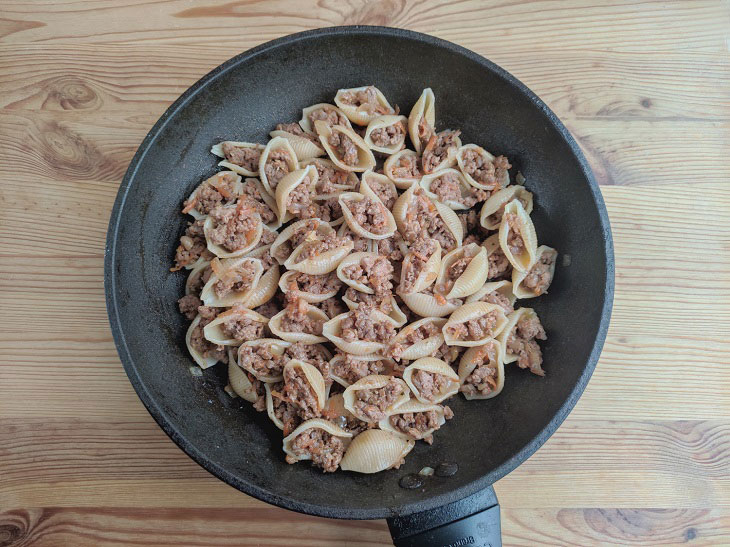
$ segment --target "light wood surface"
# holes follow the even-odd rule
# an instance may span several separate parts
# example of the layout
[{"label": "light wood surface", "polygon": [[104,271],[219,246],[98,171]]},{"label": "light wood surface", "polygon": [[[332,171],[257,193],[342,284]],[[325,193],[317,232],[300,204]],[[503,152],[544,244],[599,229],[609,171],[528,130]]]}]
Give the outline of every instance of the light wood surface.
[{"label": "light wood surface", "polygon": [[531,459],[498,483],[505,544],[730,544],[730,128],[730,5],[724,1],[618,2],[336,1],[155,1],[129,0],[3,1],[0,12],[0,546],[13,545],[389,545],[386,523],[333,521],[291,513],[254,500],[217,481],[186,457],[158,428],[138,400],[119,363],[106,319],[102,280],[105,231],[117,187],[139,142],[166,107],[193,82],[225,59],[269,39],[311,28],[343,24],[382,24],[420,30],[458,43],[499,63],[539,94],[576,135],[600,181],[612,223],[616,255],[616,296],[611,327],[599,366],[581,401],[562,427]]}]

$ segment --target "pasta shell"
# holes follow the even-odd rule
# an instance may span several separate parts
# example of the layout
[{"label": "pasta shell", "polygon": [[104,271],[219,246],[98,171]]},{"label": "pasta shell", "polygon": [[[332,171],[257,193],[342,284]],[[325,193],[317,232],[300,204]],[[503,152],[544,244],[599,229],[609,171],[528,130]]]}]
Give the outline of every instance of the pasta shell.
[{"label": "pasta shell", "polygon": [[495,157],[483,148],[475,144],[467,144],[462,146],[457,150],[456,157],[456,161],[460,170],[464,175],[468,183],[477,188],[488,191],[493,191],[501,186],[503,188],[509,185],[509,173],[505,170],[504,174],[501,179],[492,183],[488,183],[477,181],[470,173],[468,166],[468,161],[466,161],[465,154],[469,151],[481,157],[484,163],[489,162],[494,163]]},{"label": "pasta shell", "polygon": [[[372,120],[384,114],[393,114],[394,110],[381,91],[374,86],[364,86],[355,88],[341,89],[335,94],[334,102],[348,118],[353,123],[364,126],[368,125]],[[361,101],[367,96],[367,101],[363,102]]]},{"label": "pasta shell", "polygon": [[289,143],[294,151],[298,160],[301,161],[323,156],[325,153],[324,149],[320,145],[320,144],[303,136],[299,135],[283,130],[275,130],[270,132],[270,137],[274,138],[279,137],[286,139]]},{"label": "pasta shell", "polygon": [[[459,389],[459,378],[456,372],[447,364],[442,360],[432,357],[423,357],[410,364],[403,372],[403,379],[411,390],[416,399],[423,403],[439,403],[457,393]],[[441,380],[442,384],[432,391],[426,391],[425,386],[419,379],[419,371],[429,374],[442,376],[446,379]]]},{"label": "pasta shell", "polygon": [[[547,293],[547,289],[551,283],[554,276],[557,256],[557,251],[549,246],[542,245],[537,248],[535,261],[527,271],[523,272],[513,269],[512,276],[512,289],[516,297],[522,299],[533,298]],[[538,278],[538,284],[545,274],[547,275],[547,284],[543,287],[541,283],[534,287],[526,287],[525,280],[534,273]],[[541,277],[540,271],[545,272]]]},{"label": "pasta shell", "polygon": [[335,270],[340,262],[352,251],[354,244],[352,240],[348,238],[340,238],[333,235],[335,245],[331,248],[322,252],[317,251],[318,246],[323,245],[323,239],[317,236],[315,232],[310,232],[302,243],[296,247],[284,264],[287,269],[315,275],[325,274]]},{"label": "pasta shell", "polygon": [[[404,256],[401,268],[401,275],[398,290],[398,295],[418,293],[429,287],[438,277],[441,265],[441,248],[440,243],[436,240],[430,239],[426,241],[425,247],[430,247],[435,250],[427,249],[425,253],[418,247],[410,249]],[[424,263],[423,258],[427,258]],[[430,254],[426,253],[430,250]]]},{"label": "pasta shell", "polygon": [[251,403],[255,402],[258,397],[255,388],[244,371],[237,365],[236,357],[236,352],[233,347],[229,347],[228,352],[228,382],[230,387],[234,394]]},{"label": "pasta shell", "polygon": [[310,165],[303,169],[298,169],[290,173],[282,178],[276,188],[275,195],[278,215],[280,219],[286,219],[288,215],[296,215],[295,211],[288,202],[290,196],[300,185],[304,184],[308,186],[306,193],[309,197],[309,201],[307,205],[311,205],[311,200],[314,195],[313,190],[316,184],[318,176],[316,168]]},{"label": "pasta shell", "polygon": [[[388,210],[392,209],[394,203],[398,196],[398,191],[393,181],[383,174],[377,173],[371,170],[367,170],[362,175],[359,190],[360,194],[368,195],[375,194]],[[368,190],[363,189],[366,185]]]},{"label": "pasta shell", "polygon": [[326,404],[325,413],[331,421],[343,429],[352,433],[355,435],[368,428],[369,424],[358,419],[344,407],[344,401],[342,392],[329,397]]},{"label": "pasta shell", "polygon": [[[535,262],[537,250],[537,238],[533,223],[521,204],[519,200],[513,200],[505,206],[504,214],[499,229],[499,244],[506,257],[512,265],[514,269],[523,272],[528,270],[531,264]],[[516,229],[519,233],[523,243],[521,250],[516,254],[512,252],[511,246],[509,243],[512,229]]]},{"label": "pasta shell", "polygon": [[[261,338],[261,339],[246,341],[237,349],[237,361],[240,368],[250,373],[260,381],[268,383],[279,382],[283,380],[283,368],[285,364],[283,358],[285,350],[291,345],[290,342],[273,338]],[[280,366],[271,371],[262,372],[262,367],[258,369],[248,362],[249,358],[243,358],[242,351],[247,357],[251,351],[255,352],[261,351],[265,353],[269,353],[275,358],[282,358]],[[254,356],[263,360],[256,352]]]},{"label": "pasta shell", "polygon": [[282,159],[286,162],[288,173],[298,169],[298,159],[294,150],[287,139],[280,137],[275,137],[268,142],[260,157],[259,164],[259,176],[264,188],[271,196],[275,196],[276,187],[279,181],[270,180],[265,168],[271,156],[276,152],[283,153]]},{"label": "pasta shell", "polygon": [[[342,351],[354,355],[365,355],[381,353],[386,349],[386,342],[360,340],[348,341],[342,338],[342,323],[353,311],[336,316],[323,325],[323,336],[333,343]],[[396,329],[398,324],[388,316],[377,310],[371,310],[371,317],[375,323],[390,323]]]},{"label": "pasta shell", "polygon": [[[337,234],[340,237],[349,237],[353,242],[353,250],[357,252],[365,252],[370,253],[374,251],[376,240],[354,233],[350,228],[347,222],[343,222],[338,229]],[[344,219],[344,214],[342,218]]]},{"label": "pasta shell", "polygon": [[537,315],[533,309],[522,307],[507,316],[507,321],[505,326],[496,338],[502,347],[503,362],[506,364],[517,361],[518,356],[510,352],[507,348],[507,341],[510,335],[514,330],[519,320],[526,316],[529,317],[537,317]]},{"label": "pasta shell", "polygon": [[[436,430],[445,423],[444,407],[437,404],[425,403],[412,399],[401,406],[394,412],[379,422],[379,428],[384,431],[387,431],[395,435],[405,439],[420,440],[425,438],[428,439],[432,434]],[[437,426],[424,431],[415,436],[401,431],[395,428],[392,424],[390,418],[402,414],[416,414],[430,411],[435,411],[437,415]]]},{"label": "pasta shell", "polygon": [[[351,192],[342,193],[339,198],[339,202],[342,209],[345,220],[352,231],[357,234],[374,240],[383,239],[392,236],[396,229],[396,223],[393,215],[367,185],[361,185],[361,189],[363,193]],[[374,227],[369,229],[367,225],[364,226],[359,223],[353,211],[355,204],[366,200],[371,200],[378,209],[384,218],[385,223],[381,231],[374,231]]]},{"label": "pasta shell", "polygon": [[[289,294],[302,299],[309,303],[318,303],[335,297],[339,291],[340,285],[335,283],[331,289],[326,292],[318,293],[310,292],[300,289],[296,279],[302,273],[295,271],[287,271],[280,277],[278,286],[282,293],[289,295]],[[324,274],[320,277],[328,277],[334,275],[331,273]]]},{"label": "pasta shell", "polygon": [[[422,232],[419,226],[411,226],[418,219],[419,209],[426,209],[432,214],[437,215],[441,218],[443,225],[449,232],[454,241],[452,246],[446,249],[442,243],[442,251],[448,251],[461,246],[463,238],[463,227],[459,218],[453,210],[440,202],[431,200],[417,184],[406,190],[396,201],[393,207],[393,215],[398,229],[405,240],[411,244]],[[435,234],[429,233],[430,238]],[[419,208],[419,200],[421,200],[421,205]]]},{"label": "pasta shell", "polygon": [[[363,412],[357,402],[356,394],[360,391],[381,389],[393,383],[401,386],[401,393],[387,406],[383,408],[377,407],[377,412],[387,415],[391,413],[401,405],[407,402],[410,398],[410,392],[405,380],[391,376],[383,375],[369,375],[348,386],[343,393],[343,400],[345,408],[353,414],[357,418],[368,423],[377,423],[382,418],[373,419],[372,416]],[[378,406],[376,405],[366,405],[369,406]]]},{"label": "pasta shell", "polygon": [[[259,241],[264,228],[259,213],[251,211],[251,214],[257,218],[256,227],[246,238],[246,244],[242,247],[233,251],[229,251],[223,246],[213,243],[211,240],[210,234],[216,226],[213,217],[209,215],[204,222],[203,228],[206,239],[207,249],[219,258],[236,258],[244,255],[254,248],[255,248]],[[240,201],[235,205],[225,206],[226,209],[236,209],[245,207],[245,201]]]},{"label": "pasta shell", "polygon": [[[252,184],[256,189],[260,197],[260,201],[264,203],[269,208],[276,218],[268,223],[264,224],[264,228],[267,228],[272,231],[278,230],[282,224],[282,220],[279,216],[277,210],[277,206],[275,198],[271,195],[268,192],[258,178],[247,178],[244,182],[244,187],[248,184]],[[258,199],[252,196],[252,199],[256,200]],[[246,192],[244,189],[244,195]]]},{"label": "pasta shell", "polygon": [[480,213],[480,222],[481,226],[489,230],[497,230],[500,226],[504,208],[508,203],[515,199],[519,200],[528,215],[533,211],[533,195],[521,185],[513,185],[502,189],[491,195],[484,204]]},{"label": "pasta shell", "polygon": [[319,103],[302,109],[302,118],[299,123],[303,130],[313,135],[317,135],[313,123],[318,119],[325,119],[321,116],[328,116],[327,123],[334,125],[343,125],[349,128],[352,128],[350,121],[344,113],[344,112],[334,105],[326,103]]},{"label": "pasta shell", "polygon": [[[389,155],[399,151],[405,147],[406,129],[407,118],[405,116],[391,115],[383,115],[373,119],[368,125],[365,133],[364,140],[370,149],[381,153]],[[398,125],[402,128],[400,134],[393,144],[376,144],[373,139],[373,132],[382,130]],[[375,134],[377,139],[378,133]]]},{"label": "pasta shell", "polygon": [[[462,144],[459,137],[460,131],[455,131],[447,129],[438,133],[432,134],[422,152],[421,162],[422,164],[422,172],[426,174],[433,173],[451,167],[456,164],[456,158],[457,152]],[[438,156],[433,153],[434,148],[442,150],[447,145],[445,156],[441,151]]]},{"label": "pasta shell", "polygon": [[325,407],[326,401],[326,390],[325,381],[320,371],[315,366],[297,359],[292,359],[284,366],[284,375],[285,381],[295,369],[299,370],[311,387],[317,401],[317,407],[320,412]]},{"label": "pasta shell", "polygon": [[434,131],[435,123],[435,97],[431,88],[425,88],[409,114],[408,123],[409,135],[416,152],[420,154],[427,143],[430,136]]},{"label": "pasta shell", "polygon": [[399,294],[399,295],[408,308],[417,315],[424,317],[443,317],[450,314],[462,305],[462,300],[458,299],[447,300],[439,295],[438,299],[432,292],[421,292],[417,293]]},{"label": "pasta shell", "polygon": [[[382,374],[387,375],[391,374],[395,368],[395,364],[391,359],[378,355],[366,355],[362,356],[350,356],[353,360],[372,363],[373,362],[380,362],[386,367]],[[330,361],[331,378],[336,382],[346,388],[350,386],[351,382],[346,378],[340,376],[335,373],[336,367],[345,360],[345,355],[341,354],[337,354]]]},{"label": "pasta shell", "polygon": [[197,286],[200,279],[204,272],[209,268],[210,262],[205,260],[200,259],[195,262],[186,280],[185,289],[185,295],[196,294],[200,294],[194,288]]},{"label": "pasta shell", "polygon": [[361,433],[355,437],[346,452],[340,464],[341,470],[363,473],[376,473],[387,469],[399,467],[403,462],[405,457],[412,449],[415,444],[413,440],[401,438],[390,432],[377,429],[371,429]]},{"label": "pasta shell", "polygon": [[493,303],[498,303],[484,298],[496,291],[500,295],[508,300],[509,306],[505,309],[505,313],[512,313],[516,298],[512,290],[513,285],[510,281],[504,280],[487,282],[476,292],[468,297],[465,302],[468,303],[481,301]]},{"label": "pasta shell", "polygon": [[[372,152],[362,138],[350,128],[343,126],[328,126],[324,121],[315,121],[315,129],[322,145],[327,153],[331,161],[339,168],[348,171],[361,172],[374,167],[377,164]],[[349,139],[357,150],[357,158],[352,165],[345,162],[341,153],[330,144],[329,139],[334,135],[338,135],[343,136]]]},{"label": "pasta shell", "polygon": [[[443,328],[444,339],[447,345],[469,347],[482,345],[491,338],[496,338],[507,324],[507,318],[503,310],[499,305],[482,302],[473,302],[464,305],[452,313]],[[466,324],[473,320],[477,320],[490,316],[496,321],[489,331],[482,325],[481,330],[487,330],[476,338],[471,339],[471,333],[464,333],[468,328]],[[461,333],[466,334],[466,339]]]},{"label": "pasta shell", "polygon": [[[502,391],[504,384],[503,347],[497,340],[489,340],[486,344],[469,348],[462,356],[459,363],[458,371],[459,381],[461,385],[460,389],[467,400],[480,399],[488,399],[497,395]],[[491,374],[486,378],[480,378],[483,388],[476,387],[472,382],[467,380],[477,367],[489,367]]]},{"label": "pasta shell", "polygon": [[293,432],[283,439],[283,451],[290,457],[295,460],[302,461],[311,460],[310,454],[302,454],[298,455],[292,450],[292,445],[297,436],[306,431],[313,428],[321,429],[334,436],[348,441],[353,437],[351,433],[339,427],[333,423],[323,419],[315,418],[306,421],[299,425]]},{"label": "pasta shell", "polygon": [[[274,297],[280,277],[280,270],[278,264],[275,263],[264,269],[265,270],[243,304],[250,309],[256,308],[266,303]],[[270,252],[271,245],[266,245],[253,250],[246,257],[259,258]]]},{"label": "pasta shell", "polygon": [[206,369],[214,365],[219,361],[216,358],[208,356],[209,357],[204,356],[195,349],[191,343],[191,338],[193,333],[198,326],[201,320],[200,315],[197,315],[188,328],[185,339],[187,348],[191,356],[201,369]]},{"label": "pasta shell", "polygon": [[249,309],[243,308],[233,308],[220,314],[203,328],[203,332],[206,339],[214,344],[223,345],[235,345],[239,344],[243,341],[224,332],[224,323],[232,319],[234,320],[238,319],[247,320],[252,323],[260,325],[262,334],[269,321],[268,318]]},{"label": "pasta shell", "polygon": [[[488,255],[485,248],[475,243],[471,243],[465,246],[454,249],[443,257],[439,274],[434,290],[444,295],[446,299],[464,298],[472,294],[484,285],[488,274]],[[454,265],[461,260],[472,257],[468,264],[455,279],[451,278],[452,273],[458,273],[460,269],[453,270]]]},{"label": "pasta shell", "polygon": [[318,197],[336,195],[343,191],[354,191],[358,186],[360,182],[356,173],[340,169],[331,160],[323,158],[315,158],[307,160],[302,160],[299,164],[300,168],[304,168],[310,165],[314,166],[317,170],[318,174],[318,179],[315,188],[315,192]]},{"label": "pasta shell", "polygon": [[198,194],[207,186],[211,187],[217,190],[220,189],[227,193],[232,190],[228,198],[223,195],[224,200],[221,204],[230,205],[234,203],[242,193],[243,189],[240,175],[231,171],[222,171],[217,173],[205,180],[195,188],[186,201],[182,212],[189,214],[197,220],[207,217],[208,210],[199,211],[197,207],[199,206],[197,202]]},{"label": "pasta shell", "polygon": [[[452,168],[447,168],[421,177],[419,184],[430,198],[434,200],[440,201],[453,210],[465,210],[470,208],[487,196],[484,192],[471,186],[461,172]],[[432,186],[435,188],[440,179],[445,176],[449,176],[457,180],[460,192],[459,198],[441,200],[437,194],[432,190]]]},{"label": "pasta shell", "polygon": [[282,230],[271,245],[270,252],[272,257],[278,262],[283,265],[294,250],[306,237],[309,233],[314,231],[317,235],[323,237],[336,231],[327,223],[319,219],[314,219],[305,219],[294,222]]},{"label": "pasta shell", "polygon": [[423,174],[422,175],[418,154],[412,150],[405,149],[391,155],[385,162],[383,168],[384,174],[393,181],[396,187],[402,190],[406,189],[419,182]]},{"label": "pasta shell", "polygon": [[[245,304],[254,291],[263,273],[263,265],[259,259],[247,257],[220,260],[215,257],[211,263],[212,274],[201,292],[200,297],[205,306],[220,307],[228,307],[238,304]],[[241,271],[246,271],[248,276],[245,280],[249,282],[240,290],[230,290],[220,296],[216,290],[219,282],[230,276],[239,276]]]},{"label": "pasta shell", "polygon": [[[386,306],[381,306],[383,312],[392,320],[395,327],[400,328],[407,322],[407,318],[403,311],[400,308],[395,298],[391,295],[388,300],[387,307],[390,311],[385,313]],[[350,311],[358,308],[360,302],[356,302],[347,297],[347,293],[341,297],[343,303],[347,306]]]},{"label": "pasta shell", "polygon": [[[365,258],[379,259],[381,257],[375,253],[363,252],[354,252],[341,261],[337,268],[337,275],[339,279],[349,286],[354,288],[359,291],[368,294],[375,294],[374,289],[369,285],[358,281],[347,276],[344,269],[350,266],[357,265]],[[380,259],[384,261],[388,259]]]},{"label": "pasta shell", "polygon": [[[290,332],[282,329],[282,319],[288,310],[284,309],[272,317],[269,321],[269,328],[274,335],[289,342],[301,342],[307,344],[314,344],[328,341],[325,336],[300,332]],[[325,312],[314,306],[307,304],[306,313],[307,317],[316,320],[325,321],[324,325],[329,319]]]},{"label": "pasta shell", "polygon": [[[427,317],[416,321],[404,327],[391,341],[388,347],[389,354],[398,360],[413,360],[428,356],[438,349],[444,342],[443,334],[441,330],[446,322],[445,318]],[[416,340],[413,340],[415,334]]]},{"label": "pasta shell", "polygon": [[[215,145],[211,148],[211,152],[217,156],[224,159],[218,163],[218,166],[223,167],[242,175],[252,177],[259,177],[259,157],[266,147],[262,144],[236,141],[224,141]],[[227,158],[224,149],[229,147],[236,150],[245,151],[250,151],[247,158],[239,164],[232,161],[234,158]]]}]

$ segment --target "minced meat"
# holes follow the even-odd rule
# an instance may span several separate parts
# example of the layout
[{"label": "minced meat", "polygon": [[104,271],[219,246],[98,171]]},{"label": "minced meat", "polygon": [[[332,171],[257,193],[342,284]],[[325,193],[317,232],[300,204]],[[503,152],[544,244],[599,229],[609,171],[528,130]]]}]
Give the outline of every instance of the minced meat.
[{"label": "minced meat", "polygon": [[317,335],[321,335],[324,322],[322,319],[310,317],[307,312],[309,307],[308,303],[302,299],[292,301],[288,304],[282,317],[280,326],[283,331],[294,333],[301,333]]},{"label": "minced meat", "polygon": [[254,309],[257,313],[270,319],[272,317],[281,311],[281,309],[278,304],[275,300],[271,300]]},{"label": "minced meat", "polygon": [[450,346],[444,343],[430,355],[445,362],[454,368],[458,369],[458,360],[465,348],[457,346]]},{"label": "minced meat", "polygon": [[523,287],[529,289],[537,296],[544,294],[552,281],[553,274],[552,267],[557,257],[557,253],[553,250],[547,250],[542,253],[540,257],[528,272],[522,282]]},{"label": "minced meat", "polygon": [[207,340],[204,336],[203,330],[205,326],[215,319],[222,309],[204,306],[198,307],[198,313],[200,320],[197,326],[193,329],[190,339],[190,345],[205,358],[214,358],[224,363],[227,363],[227,351],[225,346],[215,344]]},{"label": "minced meat", "polygon": [[321,372],[326,383],[331,383],[330,374],[330,367],[329,362],[322,346],[318,344],[305,344],[301,342],[296,342],[287,347],[284,354],[287,362],[292,359],[301,360],[314,366]]},{"label": "minced meat", "polygon": [[314,304],[313,305],[324,312],[328,317],[332,318],[348,311],[346,306],[337,298],[331,298],[322,302]]},{"label": "minced meat", "polygon": [[243,187],[243,193],[241,197],[242,201],[244,199],[248,200],[248,206],[258,212],[264,224],[269,224],[277,219],[277,214],[264,200],[258,188],[257,179],[249,179],[244,180]]},{"label": "minced meat", "polygon": [[382,181],[372,178],[371,178],[365,182],[385,206],[388,210],[392,210],[393,205],[397,199],[398,195],[396,188],[392,183],[380,182]]},{"label": "minced meat", "polygon": [[[325,472],[333,472],[337,470],[344,454],[346,448],[342,439],[331,434],[319,428],[311,428],[297,435],[291,445],[291,450],[299,457],[310,456],[313,465],[321,468]],[[295,463],[298,459],[287,456],[288,463]]]},{"label": "minced meat", "polygon": [[426,238],[419,238],[410,245],[409,250],[410,259],[406,269],[402,269],[401,281],[399,287],[401,293],[408,293],[412,291],[427,262],[437,250],[437,243],[434,239]]},{"label": "minced meat", "polygon": [[445,392],[455,381],[441,374],[418,369],[414,373],[411,377],[411,381],[418,391],[420,396],[427,400],[432,402]]},{"label": "minced meat", "polygon": [[185,201],[182,212],[187,213],[194,209],[203,215],[208,215],[212,209],[236,197],[236,192],[235,185],[239,177],[234,172],[224,172],[210,178],[203,182],[199,188],[190,199]]},{"label": "minced meat", "polygon": [[316,205],[312,203],[311,180],[309,176],[305,175],[300,183],[290,191],[286,199],[286,210],[294,216],[298,218],[313,218],[317,216],[319,209]]},{"label": "minced meat", "polygon": [[353,181],[352,173],[338,168],[327,163],[323,160],[315,160],[311,163],[317,168],[318,176],[315,190],[318,195],[327,195],[334,194],[341,191],[345,188],[351,188],[357,185],[357,180]]},{"label": "minced meat", "polygon": [[422,175],[418,162],[418,157],[411,154],[404,154],[399,157],[397,165],[392,166],[390,170],[392,178],[401,179],[419,179]]},{"label": "minced meat", "polygon": [[449,325],[447,328],[456,340],[469,341],[481,340],[482,339],[492,337],[498,322],[498,316],[496,311],[492,311],[482,316],[460,323]]},{"label": "minced meat", "polygon": [[277,376],[281,374],[286,363],[284,357],[271,351],[271,346],[267,344],[249,345],[244,344],[240,347],[238,355],[238,363],[241,367],[252,371],[258,376]]},{"label": "minced meat", "polygon": [[244,316],[234,316],[221,323],[221,330],[226,337],[239,341],[247,341],[259,339],[263,337],[264,328],[264,324]]},{"label": "minced meat", "polygon": [[386,416],[386,412],[403,393],[404,389],[402,383],[391,377],[387,383],[382,387],[378,388],[362,389],[355,391],[355,400],[353,405],[356,415],[366,418],[370,422],[378,422]]},{"label": "minced meat", "polygon": [[[390,416],[389,420],[391,425],[394,429],[407,435],[414,439],[423,439],[427,444],[432,444],[433,440],[432,432],[440,428],[438,412],[434,409],[426,411],[401,413]],[[445,419],[450,419],[454,416],[449,406],[443,407]]]},{"label": "minced meat", "polygon": [[286,400],[282,393],[284,385],[283,381],[272,385],[270,389],[271,393],[273,412],[276,417],[283,425],[283,435],[287,436],[297,428],[303,421],[299,414],[299,408]]},{"label": "minced meat", "polygon": [[349,239],[353,242],[353,251],[358,252],[367,252],[369,251],[372,240],[366,237],[356,234],[347,226],[342,233],[342,237],[345,237]]},{"label": "minced meat", "polygon": [[258,172],[259,168],[259,162],[261,154],[263,150],[260,148],[255,146],[249,147],[238,147],[225,141],[222,145],[222,151],[227,161],[252,172]]},{"label": "minced meat", "polygon": [[354,106],[359,110],[371,115],[374,114],[390,114],[395,113],[393,109],[387,107],[380,102],[377,95],[376,90],[373,86],[366,86],[363,90],[353,91],[348,91],[340,95],[340,100],[345,104]]},{"label": "minced meat", "polygon": [[302,244],[302,251],[297,256],[296,262],[298,263],[303,261],[320,255],[331,250],[336,249],[343,246],[346,242],[345,238],[339,237],[333,232],[329,232],[324,237],[317,239],[304,241]]},{"label": "minced meat", "polygon": [[508,314],[514,311],[514,308],[510,301],[510,299],[501,293],[495,290],[488,293],[483,296],[479,299],[480,301],[498,305],[504,310],[505,314]]},{"label": "minced meat", "polygon": [[463,231],[466,234],[479,230],[481,230],[479,214],[477,211],[473,210],[462,212],[457,212],[457,215],[462,223]]},{"label": "minced meat", "polygon": [[438,200],[442,202],[451,201],[462,205],[468,208],[472,207],[478,203],[486,200],[488,196],[485,191],[470,186],[467,192],[463,193],[461,184],[457,175],[452,172],[448,172],[430,182],[430,191],[435,194]]},{"label": "minced meat", "polygon": [[240,201],[236,207],[226,207],[220,206],[212,210],[209,217],[213,219],[213,227],[208,235],[211,243],[218,245],[231,252],[241,249],[251,243],[261,219],[257,213],[245,205],[246,201]]},{"label": "minced meat", "polygon": [[385,256],[391,260],[391,262],[399,263],[403,260],[404,256],[400,246],[399,247],[398,241],[403,239],[399,232],[395,232],[393,236],[383,239],[377,241],[378,245],[378,254]]},{"label": "minced meat", "polygon": [[178,304],[180,312],[183,315],[189,320],[193,320],[198,312],[198,307],[202,305],[202,301],[194,294],[190,294],[184,296],[178,300]]},{"label": "minced meat", "polygon": [[326,222],[332,222],[341,218],[343,215],[341,206],[337,195],[323,199],[317,199],[315,206],[316,214],[318,218]]},{"label": "minced meat", "polygon": [[437,335],[442,331],[432,322],[425,322],[418,327],[419,328],[410,329],[404,338],[393,344],[389,348],[389,353],[395,360],[400,360],[404,351],[417,343]]},{"label": "minced meat", "polygon": [[395,335],[395,329],[392,323],[388,321],[377,321],[372,318],[372,312],[374,308],[361,304],[356,309],[349,312],[347,316],[343,320],[341,326],[341,336],[344,340],[349,342],[358,341],[373,341],[383,343],[389,342]]},{"label": "minced meat", "polygon": [[404,143],[406,131],[405,124],[401,121],[397,122],[387,126],[373,130],[370,134],[370,139],[375,146],[383,148],[388,148]]},{"label": "minced meat", "polygon": [[253,408],[258,411],[261,412],[266,410],[266,394],[265,390],[264,383],[259,380],[249,372],[247,372],[247,377],[249,381],[252,385],[254,391],[256,395],[256,399],[253,403]]},{"label": "minced meat", "polygon": [[304,131],[298,123],[294,122],[294,123],[281,124],[277,124],[276,129],[278,131],[283,131],[308,140],[314,144],[321,149],[321,144],[318,138],[313,135],[308,133]]},{"label": "minced meat", "polygon": [[364,285],[372,289],[376,295],[381,295],[390,294],[393,285],[391,281],[393,276],[393,267],[388,259],[383,256],[372,256],[368,255],[361,258],[358,264],[353,264],[342,269],[342,273],[346,278]]},{"label": "minced meat", "polygon": [[524,317],[517,322],[513,330],[507,338],[506,347],[507,352],[518,356],[517,364],[521,368],[529,368],[532,373],[541,376],[545,374],[541,366],[542,362],[542,356],[540,348],[535,340],[546,340],[547,338],[544,330],[537,316],[528,317]]},{"label": "minced meat", "polygon": [[170,271],[177,271],[196,262],[201,256],[206,260],[210,260],[213,255],[208,251],[203,226],[205,219],[200,219],[188,224],[184,235],[180,237],[180,245],[176,248],[175,265]]},{"label": "minced meat", "polygon": [[507,239],[507,245],[511,253],[515,256],[517,256],[521,254],[525,248],[525,243],[520,232],[521,225],[519,217],[515,214],[511,213],[506,213],[503,217],[503,221],[506,222],[509,228]]},{"label": "minced meat", "polygon": [[446,225],[432,201],[427,197],[421,188],[415,188],[414,197],[407,209],[404,229],[402,234],[405,240],[411,243],[420,237],[437,239],[445,253],[456,247],[457,242],[453,234]]},{"label": "minced meat", "polygon": [[377,234],[384,234],[388,229],[388,223],[387,210],[381,201],[366,197],[359,200],[352,199],[345,202],[353,216],[354,222],[370,233]]},{"label": "minced meat", "polygon": [[506,157],[500,155],[491,161],[477,149],[468,149],[462,153],[462,162],[464,173],[472,177],[478,183],[493,190],[497,188],[504,177],[506,172],[511,166]]},{"label": "minced meat", "polygon": [[327,274],[318,275],[302,273],[301,272],[291,276],[288,290],[298,290],[306,293],[320,295],[338,291],[343,285],[342,281],[338,278],[335,272],[331,272]]},{"label": "minced meat", "polygon": [[319,405],[319,402],[313,388],[310,384],[303,371],[300,367],[292,367],[284,370],[284,387],[282,391],[282,395],[284,400],[294,405],[298,408],[300,417],[306,420],[320,416],[322,409]]},{"label": "minced meat", "polygon": [[491,280],[500,278],[510,273],[512,269],[511,264],[502,250],[499,246],[488,254],[488,274],[487,278]]},{"label": "minced meat", "polygon": [[358,160],[358,148],[349,136],[340,131],[332,131],[328,138],[328,142],[338,157],[345,165],[352,166],[356,165]]},{"label": "minced meat", "polygon": [[350,287],[345,292],[344,297],[357,305],[361,304],[370,307],[372,307],[386,314],[390,314],[393,310],[392,301],[392,295],[387,293],[381,295],[367,294]]},{"label": "minced meat", "polygon": [[341,353],[343,359],[335,363],[332,369],[332,374],[346,381],[347,383],[352,384],[366,376],[376,374],[384,374],[387,369],[387,362],[383,360],[367,360],[363,358],[344,353]]},{"label": "minced meat", "polygon": [[461,392],[471,395],[486,395],[492,392],[497,386],[497,369],[490,364],[496,362],[497,349],[495,344],[491,343],[481,347],[479,351],[475,353],[476,366],[469,375],[465,378],[464,382],[460,388]]},{"label": "minced meat", "polygon": [[331,127],[335,125],[344,126],[349,126],[349,120],[338,110],[334,108],[329,108],[323,107],[312,111],[308,115],[311,126],[314,127],[315,121],[321,120],[325,122],[328,127]]},{"label": "minced meat", "polygon": [[451,155],[452,157],[459,145],[458,138],[461,132],[458,130],[445,130],[431,136],[426,146],[423,151],[422,160],[422,169],[424,173],[430,173],[436,170],[439,165]]},{"label": "minced meat", "polygon": [[264,172],[266,175],[268,183],[273,192],[276,188],[281,179],[290,172],[290,163],[296,163],[287,150],[278,149],[270,151],[264,166]]},{"label": "minced meat", "polygon": [[[256,274],[253,261],[243,261],[236,269],[230,268],[217,274],[218,279],[213,285],[213,290],[218,298],[222,298],[233,292],[239,292],[248,290],[252,287]],[[211,264],[217,264],[216,259]]]}]

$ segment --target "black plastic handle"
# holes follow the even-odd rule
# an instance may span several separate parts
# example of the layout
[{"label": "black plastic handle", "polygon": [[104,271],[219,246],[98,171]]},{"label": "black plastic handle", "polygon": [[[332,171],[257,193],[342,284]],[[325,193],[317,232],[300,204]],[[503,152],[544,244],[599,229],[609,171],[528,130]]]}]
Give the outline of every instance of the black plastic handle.
[{"label": "black plastic handle", "polygon": [[387,520],[393,542],[396,547],[502,547],[501,536],[500,510],[494,489],[490,487],[471,496],[436,509],[401,517],[395,517]]}]

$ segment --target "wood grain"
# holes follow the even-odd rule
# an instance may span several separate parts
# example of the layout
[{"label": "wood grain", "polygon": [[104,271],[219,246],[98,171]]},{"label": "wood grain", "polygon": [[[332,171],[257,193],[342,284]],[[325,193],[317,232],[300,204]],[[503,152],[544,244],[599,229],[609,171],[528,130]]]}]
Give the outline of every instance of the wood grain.
[{"label": "wood grain", "polygon": [[166,107],[192,83],[232,55],[276,37],[313,28],[343,24],[383,24],[423,31],[458,43],[499,63],[539,94],[575,134],[602,186],[614,234],[617,273],[614,312],[605,348],[593,379],[570,418],[538,453],[495,486],[503,508],[503,536],[507,545],[730,544],[730,380],[727,374],[730,324],[730,163],[726,160],[730,146],[730,12],[726,1],[559,2],[352,0],[256,1],[125,0],[28,1],[6,0],[0,11],[0,398],[0,546],[97,545],[388,545],[385,522],[331,521],[287,512],[254,500],[212,478],[182,453],[153,422],[135,395],[119,363],[105,316],[102,263],[107,222],[118,184],[139,142]]}]

